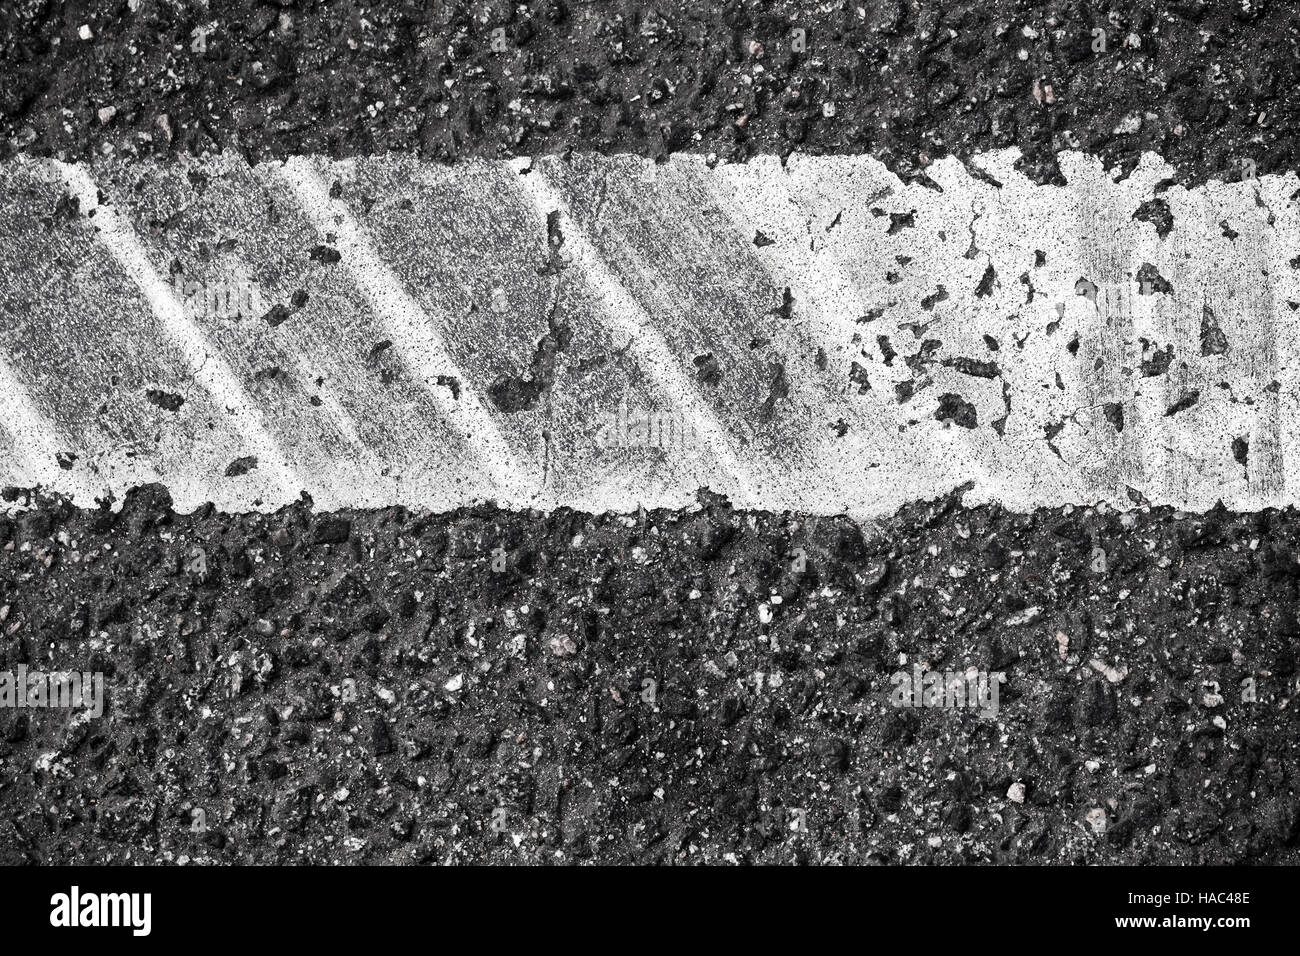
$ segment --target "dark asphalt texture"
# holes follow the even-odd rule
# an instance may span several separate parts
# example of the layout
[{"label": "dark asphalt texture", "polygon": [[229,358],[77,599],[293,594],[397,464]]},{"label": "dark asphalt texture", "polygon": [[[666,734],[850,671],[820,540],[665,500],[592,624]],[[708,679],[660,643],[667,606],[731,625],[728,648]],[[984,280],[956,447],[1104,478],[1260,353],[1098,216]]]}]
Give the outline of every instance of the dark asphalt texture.
[{"label": "dark asphalt texture", "polygon": [[[1300,853],[1295,684],[1300,521],[1295,512],[1190,516],[1145,508],[1123,516],[1086,509],[1018,514],[946,500],[909,507],[877,528],[860,529],[846,520],[741,513],[703,493],[701,510],[624,516],[509,514],[488,506],[438,516],[395,510],[320,515],[305,502],[272,515],[175,514],[158,485],[131,494],[118,515],[49,501],[0,526],[0,669],[103,670],[109,687],[104,718],[72,723],[66,711],[0,710],[0,863],[248,862],[1297,863]],[[889,705],[890,674],[920,661],[936,669],[1005,672],[998,714]]]},{"label": "dark asphalt texture", "polygon": [[1244,159],[1262,174],[1296,167],[1295,128],[1300,112],[1300,9],[1285,0],[1081,2],[922,3],[894,0],[841,4],[829,15],[820,5],[784,2],[639,4],[630,2],[434,3],[410,0],[366,6],[329,0],[231,1],[212,6],[142,0],[134,13],[125,0],[15,0],[0,8],[0,159],[17,151],[75,159],[101,153],[154,156],[234,149],[254,161],[300,153],[343,155],[403,150],[441,161],[587,150],[656,156],[691,150],[737,161],[759,153],[870,153],[908,179],[940,156],[1019,146],[1027,175],[1039,182],[1058,182],[1055,152],[1075,147],[1129,170],[1147,149],[1166,157],[1186,183],[1241,177]]}]

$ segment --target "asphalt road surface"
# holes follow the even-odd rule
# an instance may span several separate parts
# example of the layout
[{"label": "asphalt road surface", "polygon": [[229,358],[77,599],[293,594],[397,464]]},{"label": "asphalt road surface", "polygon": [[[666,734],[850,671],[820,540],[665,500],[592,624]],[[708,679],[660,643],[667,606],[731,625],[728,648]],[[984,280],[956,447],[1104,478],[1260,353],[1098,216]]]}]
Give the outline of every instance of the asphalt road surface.
[{"label": "asphalt road surface", "polygon": [[[184,3],[95,1],[73,5],[23,1],[0,20],[0,863],[1294,863],[1300,860],[1296,469],[1300,215],[1294,141],[1296,12],[1286,3],[982,4],[871,3],[825,11],[791,4],[500,4]],[[58,706],[17,679],[75,673],[103,694]]]}]

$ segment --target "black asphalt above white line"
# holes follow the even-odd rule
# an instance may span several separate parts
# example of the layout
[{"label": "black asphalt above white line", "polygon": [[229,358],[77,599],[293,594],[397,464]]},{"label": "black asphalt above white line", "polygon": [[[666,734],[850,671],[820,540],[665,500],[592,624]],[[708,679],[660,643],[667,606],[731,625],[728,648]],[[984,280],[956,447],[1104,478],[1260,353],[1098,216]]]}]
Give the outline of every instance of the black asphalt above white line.
[{"label": "black asphalt above white line", "polygon": [[906,184],[869,156],[767,158],[713,167],[700,156],[676,156],[665,163],[585,154],[443,167],[396,156],[338,161],[307,157],[250,166],[235,157],[164,164],[104,161],[91,167],[18,157],[0,168],[7,213],[0,221],[0,444],[6,451],[0,482],[65,492],[81,505],[159,480],[185,511],[209,500],[226,510],[272,509],[308,493],[321,508],[400,505],[442,510],[490,498],[509,508],[571,506],[589,511],[686,506],[706,486],[746,508],[873,517],[969,483],[968,503],[997,500],[1016,510],[1094,502],[1250,509],[1293,503],[1300,220],[1295,174],[1182,188],[1154,154],[1123,180],[1079,152],[1060,155],[1066,186],[1037,185],[1015,171],[1016,152],[934,163],[925,182]]},{"label": "black asphalt above white line", "polygon": [[1300,12],[1286,0],[1140,0],[1110,5],[1012,0],[938,4],[907,0],[838,4],[778,0],[640,5],[608,0],[520,3],[466,0],[358,5],[350,1],[228,0],[212,6],[163,0],[89,0],[74,7],[44,3],[11,4],[0,22],[0,159],[19,153],[64,159],[234,152],[252,159],[404,153],[445,162],[584,151],[654,157],[685,151],[738,160],[761,154],[872,154],[907,179],[944,154],[968,159],[993,149],[1016,147],[1025,152],[1024,172],[1037,182],[1061,182],[1056,152],[1080,148],[1128,171],[1148,149],[1163,154],[1186,184],[1239,177],[1243,161],[1275,174],[1300,163],[1294,130],[1300,118],[1296,65]]}]

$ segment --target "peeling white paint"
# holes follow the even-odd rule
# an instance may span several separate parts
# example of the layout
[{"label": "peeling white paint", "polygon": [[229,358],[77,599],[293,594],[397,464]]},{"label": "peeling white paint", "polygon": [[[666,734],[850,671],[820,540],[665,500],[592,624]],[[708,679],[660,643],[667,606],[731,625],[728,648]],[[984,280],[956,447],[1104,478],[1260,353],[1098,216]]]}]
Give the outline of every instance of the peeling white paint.
[{"label": "peeling white paint", "polygon": [[[392,504],[442,508],[493,498],[505,506],[627,511],[689,504],[703,484],[743,507],[873,516],[970,482],[967,503],[998,501],[1015,510],[1099,502],[1249,510],[1296,503],[1297,379],[1300,231],[1295,174],[1184,189],[1155,155],[1122,182],[1083,153],[1060,156],[1066,186],[1038,186],[1014,171],[1015,151],[977,157],[978,176],[951,158],[929,167],[931,185],[903,183],[871,157],[766,157],[710,170],[701,157],[676,156],[666,163],[590,155],[429,170],[407,157],[244,166],[228,156],[202,166],[213,186],[188,196],[151,164],[51,167],[82,203],[80,221],[0,235],[0,333],[19,345],[0,380],[0,421],[19,454],[0,465],[0,483],[42,483],[82,499],[156,473],[185,510],[211,499],[224,509],[275,508],[308,489],[321,507]],[[167,372],[177,389],[196,383],[212,397],[213,412],[156,417],[157,442],[115,452],[89,427],[104,396],[77,381],[97,371],[95,328],[121,327],[143,300],[122,293],[126,276],[187,358]],[[271,251],[245,265],[267,302],[300,285],[311,303],[278,328],[255,318],[227,340],[189,318],[162,277],[166,263],[230,234]],[[60,255],[69,231],[97,228],[123,276],[100,275],[93,308],[80,307],[74,329],[85,340],[76,369],[37,368],[21,356],[53,354],[23,309],[57,311],[86,277]],[[546,401],[510,415],[493,406],[489,391],[506,376],[526,380],[551,312],[571,331]],[[623,404],[686,422],[698,443],[601,442],[600,429]],[[420,389],[402,392],[365,363],[375,335],[387,334]],[[246,373],[261,352],[290,355],[285,392],[259,391]],[[563,273],[540,276],[549,212],[561,213]],[[8,188],[7,210],[20,224],[49,217],[49,200]],[[259,476],[225,477],[232,441],[259,456]],[[294,197],[280,225],[243,210],[263,209],[267,195]],[[306,246],[328,240],[343,256],[337,267],[308,262]],[[29,159],[0,166],[0,182],[45,175]],[[42,424],[81,416],[86,427],[60,431]],[[69,470],[47,460],[59,450],[79,455]],[[159,231],[148,223],[174,213],[177,224]],[[50,373],[67,378],[66,392],[49,389]],[[335,177],[349,184],[340,198],[328,194]],[[99,206],[96,189],[121,198]],[[461,383],[458,398],[439,379]]]}]

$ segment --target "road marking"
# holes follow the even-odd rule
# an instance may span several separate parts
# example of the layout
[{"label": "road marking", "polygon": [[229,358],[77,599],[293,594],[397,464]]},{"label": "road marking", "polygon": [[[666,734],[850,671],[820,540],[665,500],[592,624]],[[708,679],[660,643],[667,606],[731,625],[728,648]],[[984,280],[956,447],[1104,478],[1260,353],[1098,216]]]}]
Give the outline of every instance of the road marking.
[{"label": "road marking", "polygon": [[95,212],[90,222],[97,231],[98,239],[137,286],[152,311],[184,354],[192,377],[232,419],[244,437],[249,449],[257,459],[257,468],[275,475],[282,495],[291,499],[305,488],[322,507],[336,506],[328,489],[311,485],[298,476],[274,438],[267,429],[235,374],[201,329],[188,317],[172,286],[158,275],[134,232],[111,207],[99,204],[97,187],[90,173],[83,166],[50,161],[79,203],[83,216]]},{"label": "road marking", "polygon": [[601,317],[615,336],[630,343],[632,351],[656,385],[664,390],[674,408],[686,415],[720,469],[721,484],[736,496],[738,507],[759,507],[761,499],[752,474],[740,460],[724,427],[683,371],[683,357],[674,355],[651,317],[617,280],[589,239],[585,229],[571,217],[568,206],[546,177],[546,162],[532,164],[530,160],[511,162],[517,172],[532,165],[531,171],[516,178],[520,192],[530,200],[544,228],[548,214],[558,211],[564,224],[563,252],[570,260],[570,264],[580,270],[605,307]]},{"label": "road marking", "polygon": [[[704,484],[744,507],[875,517],[970,482],[967,503],[999,501],[1014,510],[1104,501],[1123,508],[1142,501],[1204,511],[1220,500],[1239,511],[1300,503],[1293,475],[1300,438],[1300,217],[1295,174],[1185,188],[1167,182],[1173,170],[1150,154],[1123,180],[1083,153],[1061,154],[1065,186],[1038,186],[1016,172],[1013,150],[977,157],[978,176],[950,158],[927,169],[932,185],[902,182],[871,157],[801,157],[711,169],[698,157],[674,157],[664,165],[627,157],[546,158],[440,169],[446,189],[424,190],[391,159],[292,159],[280,171],[317,235],[341,253],[339,280],[356,286],[361,299],[314,297],[330,273],[301,273],[322,331],[276,342],[303,371],[357,357],[356,384],[378,378],[361,366],[373,342],[324,341],[321,334],[361,328],[342,312],[364,298],[435,406],[468,440],[439,460],[404,460],[400,481],[335,480],[336,505],[394,503],[448,507],[493,497],[513,507],[567,506],[593,511],[682,506]],[[281,479],[274,493],[238,506],[274,507],[294,500],[301,486],[287,463],[328,459],[309,430],[276,446],[220,348],[191,321],[119,213],[98,205],[91,169],[55,164],[113,255],[186,355],[188,370],[232,419],[220,433],[240,433]],[[538,252],[550,213],[559,214],[565,318],[573,343],[556,357],[555,418],[498,409],[487,400],[489,361],[467,371],[450,356],[487,355],[518,328],[513,369],[547,324],[538,290]],[[587,446],[622,394],[670,405],[700,438],[698,450]],[[440,272],[476,290],[457,299],[475,317],[437,315],[438,289],[411,294],[413,250],[429,240],[417,203],[439,203],[441,261],[468,264]],[[33,437],[51,416],[20,383],[54,370],[14,366],[4,379],[6,427],[28,459],[49,457]],[[286,261],[301,260],[302,230],[241,211],[222,227],[257,231],[264,249],[284,244]],[[183,184],[156,185],[147,165],[119,161],[118,178],[137,182],[140,207],[184,208]],[[375,426],[409,433],[420,405],[396,400],[375,382]],[[181,418],[161,418],[167,455],[206,461],[208,436],[181,432]],[[333,179],[388,183],[396,194],[350,207],[328,194]],[[47,307],[58,310],[62,282],[84,281],[73,262],[38,262]],[[83,496],[103,478],[76,466],[36,469],[51,485]],[[212,163],[204,181],[230,189],[264,189],[264,182]],[[548,428],[546,468],[515,450],[535,429]],[[164,452],[143,442],[118,482],[147,470]],[[474,203],[474,228],[455,229],[448,198]],[[408,251],[401,269],[385,260],[375,239],[381,216],[387,246]],[[178,501],[207,500],[206,475],[174,494]],[[252,352],[271,331],[261,322],[240,331]],[[33,480],[32,467],[8,464],[0,481]],[[106,301],[105,314],[129,319],[134,301]],[[240,193],[239,210],[265,209],[265,196]],[[689,223],[690,241],[671,245],[673,221]],[[7,270],[25,269],[21,248],[9,248]],[[744,271],[744,280],[700,281],[729,269]],[[459,397],[436,383],[439,375],[460,379]],[[786,368],[789,380],[777,389],[766,369]],[[727,359],[724,366],[699,365],[708,350]],[[168,243],[195,242],[185,223]],[[57,354],[35,341],[22,354]],[[773,288],[791,290],[784,304],[771,302]],[[494,218],[491,209],[508,201],[515,212]],[[47,220],[48,208],[14,212]]]},{"label": "road marking", "polygon": [[455,363],[430,318],[378,253],[343,201],[330,199],[328,183],[318,174],[313,160],[296,156],[282,165],[283,178],[297,198],[302,212],[313,222],[320,234],[333,234],[343,267],[349,272],[388,331],[397,350],[448,421],[457,423],[471,446],[475,448],[500,498],[524,502],[534,495],[540,479],[519,461],[479,395],[466,388],[459,399],[451,399],[437,382],[440,376],[453,376],[463,383],[469,378]]}]

